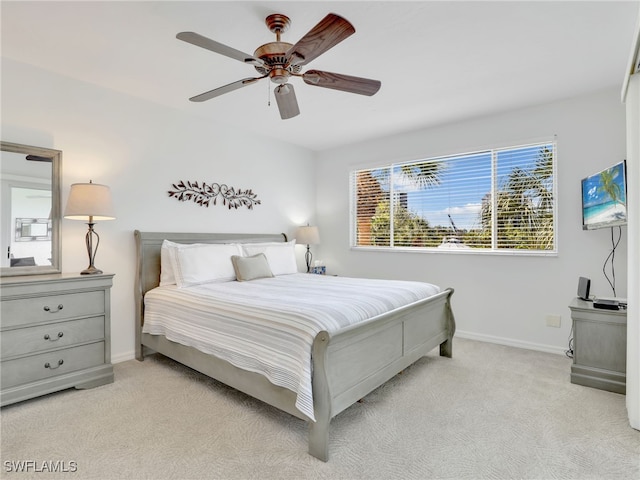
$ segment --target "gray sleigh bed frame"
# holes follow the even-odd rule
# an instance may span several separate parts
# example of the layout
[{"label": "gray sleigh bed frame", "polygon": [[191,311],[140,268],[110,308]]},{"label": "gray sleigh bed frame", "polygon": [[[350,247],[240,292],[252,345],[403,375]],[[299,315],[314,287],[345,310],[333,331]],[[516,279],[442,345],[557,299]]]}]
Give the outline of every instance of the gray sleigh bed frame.
[{"label": "gray sleigh bed frame", "polygon": [[143,232],[136,230],[134,234],[136,242],[137,258],[135,290],[136,312],[136,358],[141,361],[149,350],[159,353],[262,401],[309,422],[309,454],[323,461],[328,461],[329,427],[332,418],[438,346],[441,356],[451,357],[455,323],[450,303],[453,289],[447,289],[432,297],[408,305],[332,334],[324,331],[317,334],[312,347],[312,384],[316,422],[311,421],[295,407],[295,392],[273,385],[262,375],[240,369],[216,357],[168,340],[163,336],[143,333],[145,292],[159,285],[161,245],[164,239],[179,243],[222,243],[283,242],[287,240],[285,234],[221,234],[195,233]]}]

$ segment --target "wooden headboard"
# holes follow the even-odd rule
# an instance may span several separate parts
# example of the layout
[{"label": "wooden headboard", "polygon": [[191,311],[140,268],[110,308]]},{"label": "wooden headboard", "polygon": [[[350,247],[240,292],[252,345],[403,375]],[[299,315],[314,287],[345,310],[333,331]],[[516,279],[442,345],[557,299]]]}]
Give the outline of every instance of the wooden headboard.
[{"label": "wooden headboard", "polygon": [[191,244],[196,243],[207,243],[211,244],[222,243],[248,243],[271,242],[287,242],[287,234],[224,233],[142,232],[136,229],[134,233],[136,244],[136,267],[135,290],[134,294],[136,305],[136,356],[142,346],[140,342],[142,326],[144,322],[144,296],[149,290],[158,286],[160,278],[161,256],[161,247],[164,239],[177,243]]}]

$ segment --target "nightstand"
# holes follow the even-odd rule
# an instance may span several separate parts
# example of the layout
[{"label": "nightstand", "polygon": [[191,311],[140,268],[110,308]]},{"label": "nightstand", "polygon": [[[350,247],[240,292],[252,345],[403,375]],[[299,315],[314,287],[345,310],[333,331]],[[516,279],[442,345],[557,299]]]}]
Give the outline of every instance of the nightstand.
[{"label": "nightstand", "polygon": [[110,355],[110,291],[113,279],[113,274],[90,275],[70,274],[55,274],[8,277],[0,278],[0,313],[1,377],[0,406],[6,405],[72,387],[79,389],[89,388],[113,382],[114,378]]},{"label": "nightstand", "polygon": [[627,325],[626,310],[610,310],[594,308],[593,303],[576,298],[570,304],[574,341],[573,364],[571,368],[571,382],[577,384],[623,394],[626,392],[626,331]]}]

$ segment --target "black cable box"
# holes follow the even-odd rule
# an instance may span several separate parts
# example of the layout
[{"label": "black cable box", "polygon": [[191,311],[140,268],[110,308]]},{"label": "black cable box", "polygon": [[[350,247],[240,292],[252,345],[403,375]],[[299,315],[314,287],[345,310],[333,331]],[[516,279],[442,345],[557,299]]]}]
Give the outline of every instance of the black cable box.
[{"label": "black cable box", "polygon": [[593,304],[594,308],[604,309],[611,310],[619,310],[620,306],[619,301],[617,300],[599,299],[601,300],[594,300]]}]

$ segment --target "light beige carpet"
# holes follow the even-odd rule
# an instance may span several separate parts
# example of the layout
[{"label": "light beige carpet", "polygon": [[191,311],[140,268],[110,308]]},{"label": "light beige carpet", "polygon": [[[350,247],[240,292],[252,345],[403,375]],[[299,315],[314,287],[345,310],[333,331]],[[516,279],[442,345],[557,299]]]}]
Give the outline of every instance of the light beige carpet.
[{"label": "light beige carpet", "polygon": [[[329,463],[323,463],[307,454],[307,424],[161,357],[115,364],[116,383],[86,391],[69,390],[1,409],[1,478],[126,479],[388,479],[470,478],[485,479],[535,478],[540,479],[640,479],[640,433],[628,426],[624,396],[569,383],[571,360],[560,356],[455,338],[453,359],[441,358],[435,351],[332,420]],[[51,467],[76,471],[41,472]],[[30,472],[15,472],[21,461],[23,466]]]}]

